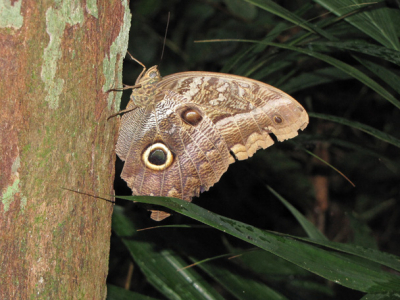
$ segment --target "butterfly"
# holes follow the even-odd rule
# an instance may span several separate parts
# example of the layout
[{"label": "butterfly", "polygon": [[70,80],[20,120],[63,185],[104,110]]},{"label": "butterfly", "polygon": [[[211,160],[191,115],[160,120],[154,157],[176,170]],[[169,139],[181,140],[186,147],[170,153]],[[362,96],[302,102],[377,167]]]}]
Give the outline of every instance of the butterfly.
[{"label": "butterfly", "polygon": [[[192,198],[207,190],[217,182],[235,159],[242,160],[252,156],[258,149],[270,147],[274,142],[271,133],[279,142],[297,136],[299,129],[303,130],[309,122],[308,114],[298,102],[286,93],[265,83],[244,77],[220,73],[195,71],[176,73],[162,78],[156,65],[146,71],[146,67],[135,59],[143,66],[143,70],[132,87],[132,95],[121,119],[116,151],[117,155],[125,162],[121,175],[131,189],[133,195],[167,196],[179,198],[190,202]],[[152,219],[159,221],[169,216],[169,213],[154,210],[151,215]]]}]

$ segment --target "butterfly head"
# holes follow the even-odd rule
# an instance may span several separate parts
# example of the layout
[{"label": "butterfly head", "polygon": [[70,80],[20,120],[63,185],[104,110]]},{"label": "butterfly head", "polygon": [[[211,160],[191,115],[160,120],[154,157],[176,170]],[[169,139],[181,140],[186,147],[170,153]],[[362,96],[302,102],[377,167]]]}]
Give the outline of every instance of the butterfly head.
[{"label": "butterfly head", "polygon": [[155,103],[155,96],[157,87],[157,83],[161,80],[161,76],[157,68],[157,66],[153,66],[146,71],[138,77],[136,81],[135,88],[132,90],[131,99],[135,105],[142,107]]},{"label": "butterfly head", "polygon": [[161,80],[161,76],[157,65],[155,65],[147,70],[143,75],[138,77],[136,81],[136,85],[140,84],[142,87],[148,85],[152,85],[160,81]]}]

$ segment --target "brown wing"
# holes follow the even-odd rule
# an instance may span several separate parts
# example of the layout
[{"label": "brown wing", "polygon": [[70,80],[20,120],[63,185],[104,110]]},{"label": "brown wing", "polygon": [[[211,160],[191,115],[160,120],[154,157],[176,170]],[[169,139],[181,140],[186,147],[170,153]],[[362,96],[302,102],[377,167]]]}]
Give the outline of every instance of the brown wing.
[{"label": "brown wing", "polygon": [[[192,197],[207,189],[216,183],[234,160],[229,151],[233,152],[237,158],[241,160],[250,157],[260,148],[266,148],[274,143],[269,134],[273,133],[280,141],[296,136],[299,129],[304,129],[308,123],[308,115],[298,102],[278,89],[257,81],[233,75],[204,72],[184,72],[165,77],[157,84],[154,104],[136,109],[123,115],[116,152],[125,163],[121,177],[126,180],[134,195],[172,196],[191,202]],[[166,212],[153,211],[152,219],[161,220],[169,215]],[[131,101],[130,107],[135,108]],[[161,152],[161,159],[157,156]]]},{"label": "brown wing", "polygon": [[[187,106],[187,98],[168,90],[154,107],[138,108],[123,115],[121,122],[121,127],[116,149],[118,155],[125,163],[121,176],[132,190],[133,195],[144,195],[176,197],[190,202],[193,196],[198,196],[200,192],[207,190],[217,181],[227,169],[232,158],[221,134],[207,115],[202,115],[199,123],[194,126],[182,120],[182,114]],[[172,155],[172,163],[166,168],[157,169],[157,166],[146,164],[145,153],[148,148],[162,143]],[[155,211],[152,215],[152,219],[161,220],[168,216]],[[131,102],[127,108],[134,107]]]},{"label": "brown wing", "polygon": [[258,81],[234,75],[208,72],[184,72],[170,75],[165,77],[159,82],[157,87],[158,91],[167,90],[172,90],[182,95],[190,102],[197,104],[213,122],[221,133],[229,148],[239,160],[245,159],[251,156],[260,148],[266,148],[274,143],[269,133],[273,134],[281,141],[297,136],[299,129],[303,130],[307,125],[309,121],[308,115],[303,107],[289,95],[274,87]]}]

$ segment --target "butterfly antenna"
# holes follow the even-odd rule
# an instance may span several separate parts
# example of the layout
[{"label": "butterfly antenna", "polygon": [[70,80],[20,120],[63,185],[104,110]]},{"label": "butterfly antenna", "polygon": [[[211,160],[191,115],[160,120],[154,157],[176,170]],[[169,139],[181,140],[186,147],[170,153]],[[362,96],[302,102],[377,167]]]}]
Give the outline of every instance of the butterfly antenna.
[{"label": "butterfly antenna", "polygon": [[166,41],[168,30],[170,19],[170,12],[168,12],[168,15],[166,28],[164,38],[162,51],[159,65],[160,66],[162,61],[165,48]]}]

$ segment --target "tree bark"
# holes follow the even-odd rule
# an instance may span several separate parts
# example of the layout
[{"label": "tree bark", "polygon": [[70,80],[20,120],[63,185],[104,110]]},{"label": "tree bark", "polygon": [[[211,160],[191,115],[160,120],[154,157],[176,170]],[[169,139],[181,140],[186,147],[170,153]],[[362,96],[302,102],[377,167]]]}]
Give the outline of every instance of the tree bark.
[{"label": "tree bark", "polygon": [[127,48],[130,17],[127,0],[46,1],[28,0],[0,0],[0,227],[0,299],[104,299],[106,295],[106,281],[108,262],[112,207],[111,203],[63,189],[67,188],[98,196],[109,197],[113,192],[116,126],[116,120],[106,121],[108,116],[119,109],[120,93],[106,93],[110,88],[121,87],[122,61]]}]

